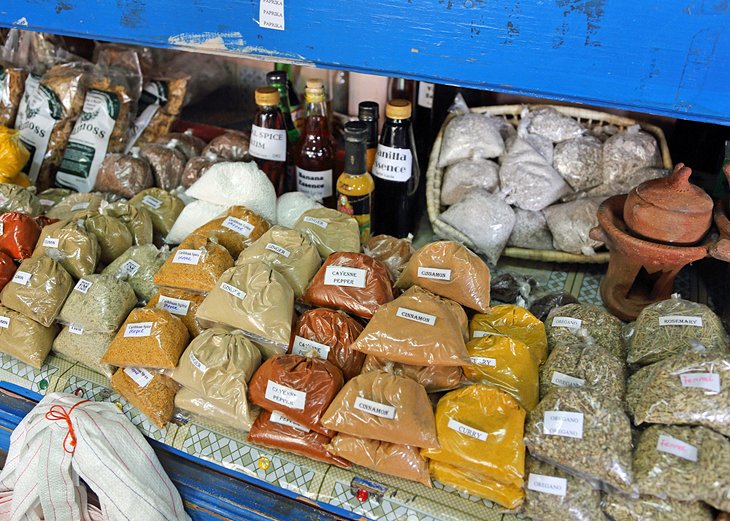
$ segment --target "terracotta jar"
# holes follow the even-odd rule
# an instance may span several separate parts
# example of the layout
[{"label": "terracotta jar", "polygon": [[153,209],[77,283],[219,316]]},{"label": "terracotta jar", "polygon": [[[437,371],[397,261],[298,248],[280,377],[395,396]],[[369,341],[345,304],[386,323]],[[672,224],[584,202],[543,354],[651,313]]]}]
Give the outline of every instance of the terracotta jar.
[{"label": "terracotta jar", "polygon": [[710,196],[700,188],[690,183],[691,169],[679,163],[669,177],[656,179],[645,182],[632,190],[628,195],[623,211],[624,221],[631,231],[640,236],[650,240],[678,245],[690,245],[700,241],[710,228],[712,222],[713,202]]}]

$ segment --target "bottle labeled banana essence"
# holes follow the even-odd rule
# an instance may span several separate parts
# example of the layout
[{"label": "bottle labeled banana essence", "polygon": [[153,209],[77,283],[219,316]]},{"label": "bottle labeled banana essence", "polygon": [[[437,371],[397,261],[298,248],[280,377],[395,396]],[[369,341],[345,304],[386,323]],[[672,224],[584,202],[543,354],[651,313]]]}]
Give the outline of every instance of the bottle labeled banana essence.
[{"label": "bottle labeled banana essence", "polygon": [[373,179],[366,167],[366,145],[368,134],[368,129],[366,123],[359,121],[345,123],[345,163],[343,173],[339,176],[337,184],[337,209],[341,212],[351,215],[358,221],[361,245],[369,241],[371,233],[371,222],[372,200],[374,185]]}]

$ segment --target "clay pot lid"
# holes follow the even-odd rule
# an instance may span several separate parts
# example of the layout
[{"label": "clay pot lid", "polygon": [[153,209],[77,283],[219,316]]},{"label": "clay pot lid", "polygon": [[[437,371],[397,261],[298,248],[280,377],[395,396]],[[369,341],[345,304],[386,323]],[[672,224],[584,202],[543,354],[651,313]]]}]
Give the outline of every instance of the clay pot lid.
[{"label": "clay pot lid", "polygon": [[705,191],[689,182],[692,170],[680,162],[675,167],[671,175],[667,177],[650,180],[643,183],[634,189],[639,198],[654,206],[673,213],[711,215],[713,210],[713,200]]}]

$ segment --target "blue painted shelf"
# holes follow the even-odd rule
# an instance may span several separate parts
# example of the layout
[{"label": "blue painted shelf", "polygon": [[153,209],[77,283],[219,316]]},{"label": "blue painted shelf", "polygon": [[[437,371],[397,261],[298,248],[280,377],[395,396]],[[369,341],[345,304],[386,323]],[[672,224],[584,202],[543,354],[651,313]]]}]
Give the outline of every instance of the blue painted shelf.
[{"label": "blue painted shelf", "polygon": [[259,26],[259,0],[10,0],[0,4],[0,24],[69,35],[283,61],[405,77],[638,111],[730,125],[730,49],[730,3],[726,0],[395,0],[354,1],[350,0],[269,0],[284,4],[285,31]]}]

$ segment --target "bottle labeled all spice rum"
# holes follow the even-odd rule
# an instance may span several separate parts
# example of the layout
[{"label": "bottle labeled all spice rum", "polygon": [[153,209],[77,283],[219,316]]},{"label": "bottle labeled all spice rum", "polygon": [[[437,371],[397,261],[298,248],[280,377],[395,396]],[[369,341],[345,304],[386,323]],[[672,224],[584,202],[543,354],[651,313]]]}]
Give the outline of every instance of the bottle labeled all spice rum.
[{"label": "bottle labeled all spice rum", "polygon": [[279,107],[279,94],[278,89],[271,87],[256,88],[255,97],[257,109],[251,131],[249,150],[257,165],[267,176],[274,186],[278,195],[284,194],[287,183],[287,131],[283,115]]},{"label": "bottle labeled all spice rum", "polygon": [[361,245],[367,243],[370,238],[372,197],[374,188],[374,181],[366,167],[366,145],[368,134],[367,124],[361,121],[347,122],[344,129],[345,137],[345,159],[344,172],[339,176],[337,184],[337,209],[341,212],[351,215],[358,221]]}]

